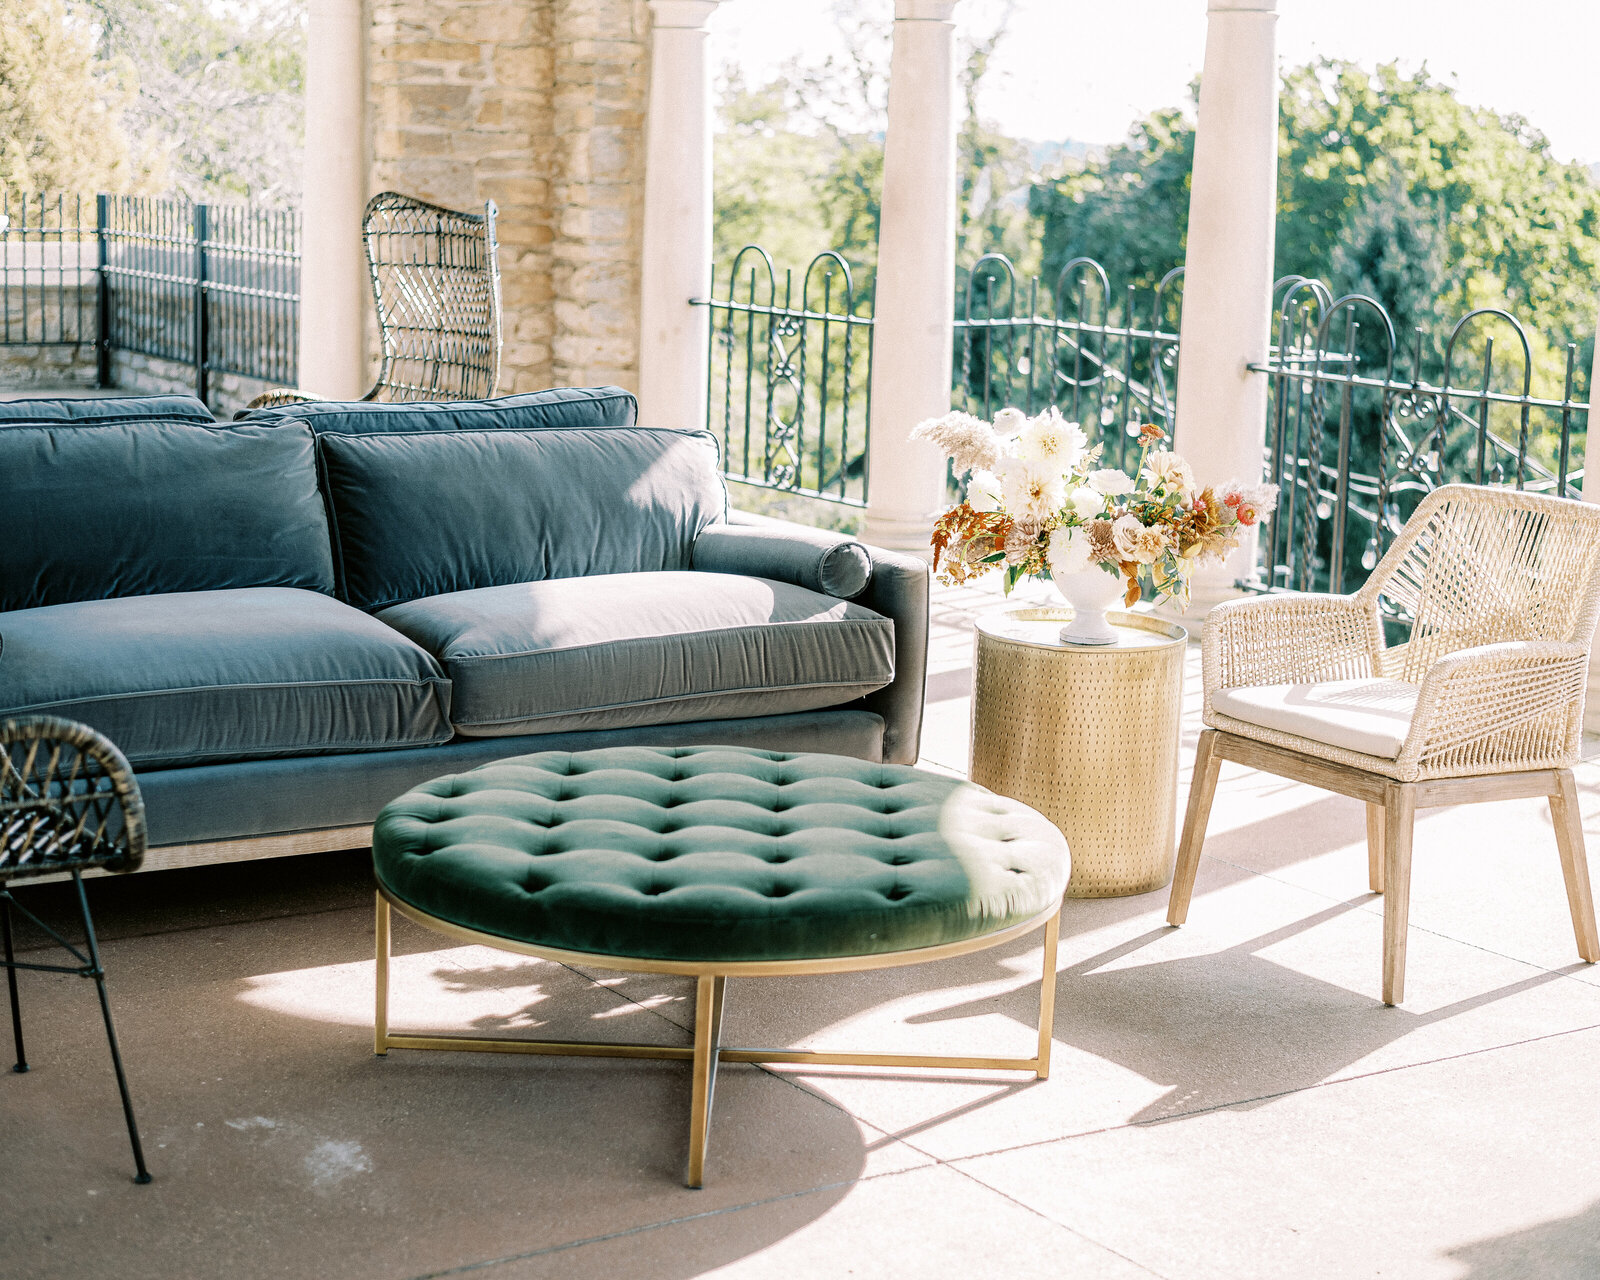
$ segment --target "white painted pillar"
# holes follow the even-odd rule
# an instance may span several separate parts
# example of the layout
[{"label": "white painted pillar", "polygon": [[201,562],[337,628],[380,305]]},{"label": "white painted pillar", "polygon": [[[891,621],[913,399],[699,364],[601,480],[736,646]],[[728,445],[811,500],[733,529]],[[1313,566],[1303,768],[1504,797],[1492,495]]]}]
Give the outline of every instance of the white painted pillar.
[{"label": "white painted pillar", "polygon": [[309,7],[306,65],[306,108],[298,386],[312,393],[335,399],[354,399],[370,387],[365,330],[373,306],[361,237],[361,223],[368,192],[368,155],[366,121],[366,26],[363,0],[316,0]]},{"label": "white painted pillar", "polygon": [[[1233,478],[1256,483],[1262,475],[1268,380],[1247,366],[1265,362],[1269,348],[1276,203],[1278,87],[1275,0],[1208,0],[1207,28],[1191,184],[1174,447],[1190,461],[1202,483],[1221,483]],[[1196,574],[1188,617],[1192,626],[1216,603],[1238,594],[1232,583],[1250,571],[1257,547],[1253,531],[1223,565],[1203,568]]]},{"label": "white painted pillar", "polygon": [[923,420],[950,410],[956,222],[956,170],[955,55],[951,15],[957,0],[896,0],[884,159],[871,391],[872,409],[865,539],[877,545],[928,554],[932,524],[944,502],[945,460],[930,444],[909,442],[908,433]]},{"label": "white painted pillar", "polygon": [[[1600,502],[1600,458],[1591,459],[1588,455],[1590,440],[1600,444],[1600,381],[1600,341],[1597,341],[1592,355],[1588,417],[1589,431],[1585,436],[1584,473],[1581,486],[1582,499],[1586,502]],[[1592,638],[1583,728],[1586,733],[1600,733],[1600,646]],[[1600,308],[1596,310],[1596,332],[1600,335]]]},{"label": "white painted pillar", "polygon": [[641,327],[638,391],[641,421],[651,425],[698,426],[705,422],[708,367],[708,331],[705,311],[690,306],[691,297],[705,297],[710,287],[712,244],[712,97],[705,25],[721,0],[650,0],[652,26],[641,276]]}]

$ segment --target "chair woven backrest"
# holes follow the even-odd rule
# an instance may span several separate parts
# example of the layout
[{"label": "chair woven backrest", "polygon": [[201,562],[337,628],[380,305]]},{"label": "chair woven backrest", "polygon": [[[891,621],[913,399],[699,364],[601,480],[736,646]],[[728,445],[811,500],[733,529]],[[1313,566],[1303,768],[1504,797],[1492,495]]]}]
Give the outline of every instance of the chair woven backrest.
[{"label": "chair woven backrest", "polygon": [[85,725],[53,717],[34,716],[0,721],[0,886],[14,880],[98,867],[113,871],[132,871],[141,864],[147,846],[143,806],[133,772],[119,750],[104,737]]},{"label": "chair woven backrest", "polygon": [[1547,640],[1589,643],[1600,607],[1600,506],[1508,489],[1455,485],[1440,487],[1423,500],[1360,594],[1385,596],[1413,619],[1410,641],[1394,650],[1388,676],[1416,682],[1442,656],[1470,647],[1515,640]]},{"label": "chair woven backrest", "polygon": [[380,328],[381,362],[377,382],[364,399],[387,402],[477,399],[493,396],[498,380],[501,350],[500,284],[495,233],[496,205],[487,201],[482,215],[457,212],[388,191],[371,198],[364,213],[363,234]]}]

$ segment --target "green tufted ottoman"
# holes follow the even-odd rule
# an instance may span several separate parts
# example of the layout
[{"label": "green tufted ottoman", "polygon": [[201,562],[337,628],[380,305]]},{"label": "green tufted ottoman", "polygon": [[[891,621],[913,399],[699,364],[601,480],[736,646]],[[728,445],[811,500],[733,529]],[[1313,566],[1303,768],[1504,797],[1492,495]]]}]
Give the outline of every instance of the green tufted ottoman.
[{"label": "green tufted ottoman", "polygon": [[[1070,865],[1060,831],[1034,810],[971,785],[911,768],[825,755],[786,754],[716,746],[538,753],[431,780],[387,805],[373,827],[373,859],[378,884],[375,1049],[408,1048],[679,1059],[693,1063],[688,1185],[701,1186],[717,1063],[726,1062],[1018,1069],[1048,1075],[1059,913]],[[997,945],[1045,926],[1037,1054],[1030,1058],[965,1058],[724,1048],[720,1042],[726,979],[861,970],[934,960]],[[607,968],[693,975],[698,981],[693,1048],[391,1033],[387,1025],[390,906],[430,929],[502,949]]]}]

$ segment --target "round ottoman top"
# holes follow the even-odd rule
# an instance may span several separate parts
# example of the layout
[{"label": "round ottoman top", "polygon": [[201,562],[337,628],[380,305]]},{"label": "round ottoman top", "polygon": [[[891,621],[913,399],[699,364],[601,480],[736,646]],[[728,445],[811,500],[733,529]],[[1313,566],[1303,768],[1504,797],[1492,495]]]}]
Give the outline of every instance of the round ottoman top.
[{"label": "round ottoman top", "polygon": [[1070,871],[1067,846],[1058,829],[1035,810],[967,783],[907,767],[818,754],[791,754],[712,746],[663,748],[631,747],[525,755],[424,783],[387,805],[373,827],[373,859],[379,885],[393,900],[435,921],[536,949],[688,964],[823,960],[914,950],[977,939],[1042,917],[1060,904]]}]

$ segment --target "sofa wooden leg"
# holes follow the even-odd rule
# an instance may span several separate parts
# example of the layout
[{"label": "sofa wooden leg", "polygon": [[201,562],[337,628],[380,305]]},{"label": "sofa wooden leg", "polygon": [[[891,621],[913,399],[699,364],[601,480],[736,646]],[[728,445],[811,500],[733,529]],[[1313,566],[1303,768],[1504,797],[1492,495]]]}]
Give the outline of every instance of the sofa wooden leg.
[{"label": "sofa wooden leg", "polygon": [[1592,896],[1581,813],[1572,772],[1567,769],[1558,772],[1555,791],[1549,796],[1549,803],[1560,856],[1575,936],[1580,957],[1590,963],[1600,962],[1600,945]]},{"label": "sofa wooden leg", "polygon": [[1398,1006],[1404,998],[1410,884],[1415,806],[1415,787],[1396,783],[1388,788],[1384,805],[1383,841],[1385,898],[1384,913],[1383,1003]]},{"label": "sofa wooden leg", "polygon": [[1218,731],[1206,730],[1200,734],[1192,775],[1185,817],[1169,899],[1168,924],[1176,926],[1184,923],[1192,894],[1221,762],[1214,748]]},{"label": "sofa wooden leg", "polygon": [[1366,822],[1369,880],[1370,891],[1378,895],[1384,893],[1384,807],[1380,804],[1369,801],[1366,805]]}]

